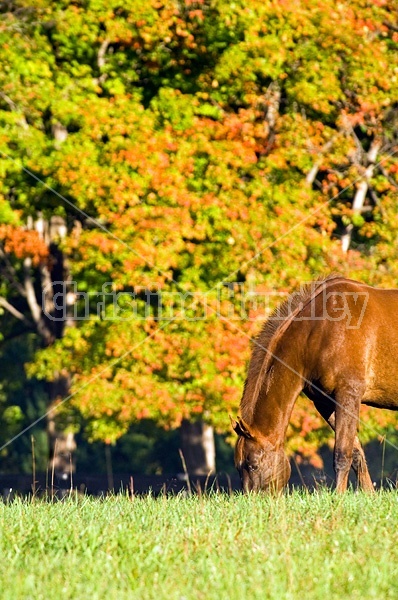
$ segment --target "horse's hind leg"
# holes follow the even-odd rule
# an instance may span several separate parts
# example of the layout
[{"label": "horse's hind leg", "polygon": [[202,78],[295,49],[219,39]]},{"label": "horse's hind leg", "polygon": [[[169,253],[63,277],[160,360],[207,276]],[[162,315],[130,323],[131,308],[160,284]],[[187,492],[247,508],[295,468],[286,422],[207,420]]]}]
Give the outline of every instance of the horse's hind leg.
[{"label": "horse's hind leg", "polygon": [[354,443],[353,457],[352,466],[356,474],[359,487],[365,491],[370,492],[374,492],[374,487],[368,469],[365,456],[364,451],[360,442],[357,436],[356,437]]},{"label": "horse's hind leg", "polygon": [[[355,435],[354,441],[352,461],[352,466],[357,478],[358,487],[368,492],[374,492],[374,487],[369,473],[363,448],[357,435]],[[335,432],[335,413],[333,403],[316,402],[315,400],[314,404],[316,408],[321,415],[327,422]]]}]

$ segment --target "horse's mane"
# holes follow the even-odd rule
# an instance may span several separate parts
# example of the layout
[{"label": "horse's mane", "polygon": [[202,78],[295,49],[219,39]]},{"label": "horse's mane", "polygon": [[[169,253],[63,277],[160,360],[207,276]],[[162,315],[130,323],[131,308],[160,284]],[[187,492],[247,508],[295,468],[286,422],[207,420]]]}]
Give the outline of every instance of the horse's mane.
[{"label": "horse's mane", "polygon": [[346,280],[338,274],[332,274],[301,287],[299,291],[294,292],[280,305],[275,309],[266,322],[255,341],[240,406],[241,417],[250,424],[258,397],[263,386],[269,387],[272,374],[272,361],[277,343],[299,312],[323,291],[329,282],[334,282],[339,279]]}]

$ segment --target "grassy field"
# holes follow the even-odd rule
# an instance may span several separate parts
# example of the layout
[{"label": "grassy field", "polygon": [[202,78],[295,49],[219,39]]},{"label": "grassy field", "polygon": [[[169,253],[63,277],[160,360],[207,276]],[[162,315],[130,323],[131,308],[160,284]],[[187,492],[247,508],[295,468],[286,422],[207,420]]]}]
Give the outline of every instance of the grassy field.
[{"label": "grassy field", "polygon": [[398,598],[398,492],[379,492],[373,497],[353,492],[340,497],[327,490],[312,494],[297,492],[279,497],[210,495],[198,497],[127,498],[119,495],[105,500],[72,498],[56,503],[18,501],[0,506],[0,598],[5,599],[132,599],[220,600],[241,599],[375,599]]}]

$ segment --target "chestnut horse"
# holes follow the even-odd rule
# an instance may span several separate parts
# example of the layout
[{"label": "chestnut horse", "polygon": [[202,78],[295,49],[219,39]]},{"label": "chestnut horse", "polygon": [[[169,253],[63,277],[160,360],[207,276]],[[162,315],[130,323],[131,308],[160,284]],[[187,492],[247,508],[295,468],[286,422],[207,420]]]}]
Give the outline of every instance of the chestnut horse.
[{"label": "chestnut horse", "polygon": [[378,289],[343,277],[333,275],[310,285],[287,299],[269,318],[255,342],[240,407],[241,417],[232,425],[238,436],[235,452],[235,462],[245,491],[280,490],[286,485],[290,476],[290,465],[284,451],[285,435],[294,404],[300,392],[304,392],[335,432],[334,463],[337,492],[344,492],[347,488],[349,472],[352,466],[361,489],[374,491],[364,453],[357,435],[360,404],[398,410],[398,329],[394,320],[398,312],[398,291]]}]

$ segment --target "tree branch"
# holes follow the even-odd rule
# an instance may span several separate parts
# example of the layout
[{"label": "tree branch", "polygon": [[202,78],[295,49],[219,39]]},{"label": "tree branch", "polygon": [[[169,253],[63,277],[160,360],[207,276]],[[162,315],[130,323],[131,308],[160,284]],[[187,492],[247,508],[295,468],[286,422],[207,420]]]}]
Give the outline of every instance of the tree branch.
[{"label": "tree branch", "polygon": [[269,86],[266,93],[262,99],[261,104],[265,113],[264,118],[264,131],[268,139],[263,151],[261,153],[262,155],[266,154],[272,146],[275,138],[275,132],[276,122],[279,115],[280,105],[282,93],[280,85],[278,81],[273,81]]},{"label": "tree branch", "polygon": [[98,84],[103,84],[109,75],[106,73],[101,73],[102,70],[106,63],[105,56],[110,43],[110,39],[105,39],[102,43],[98,51],[97,58],[97,65],[100,72],[100,76],[96,80]]},{"label": "tree branch", "polygon": [[323,157],[326,152],[332,147],[335,140],[334,136],[332,139],[325,143],[323,147],[319,151],[319,158],[315,162],[313,166],[306,176],[306,181],[308,185],[313,185],[317,174],[322,163]]},{"label": "tree branch", "polygon": [[24,284],[26,295],[26,297],[34,323],[37,331],[42,337],[47,346],[54,341],[54,336],[51,330],[47,326],[43,318],[42,310],[37,301],[33,283],[30,270],[31,266],[31,258],[25,258],[23,266],[24,268]]},{"label": "tree branch", "polygon": [[33,323],[28,320],[23,313],[22,313],[7,301],[4,297],[0,297],[0,306],[2,307],[15,317],[25,324],[26,326],[30,328],[34,328]]},{"label": "tree branch", "polygon": [[[386,217],[386,214],[381,202],[374,189],[369,184],[369,194],[373,201],[375,205],[379,208],[381,216],[384,218]],[[363,209],[364,210],[365,206]]]},{"label": "tree branch", "polygon": [[20,283],[17,276],[16,272],[9,259],[7,255],[0,244],[0,258],[4,261],[5,265],[5,270],[3,274],[14,287],[18,293],[24,297],[26,296],[24,287]]},{"label": "tree branch", "polygon": [[398,26],[388,21],[383,21],[383,25],[385,26],[389,29],[395,32],[398,32]]},{"label": "tree branch", "polygon": [[[3,92],[0,92],[0,98],[2,98],[10,108],[11,111],[14,112],[20,113],[17,106],[14,102],[8,95]],[[24,129],[28,129],[30,127],[29,126],[24,115],[22,114],[18,122]]]},{"label": "tree branch", "polygon": [[390,176],[386,170],[383,165],[379,164],[378,167],[378,169],[382,174],[388,181],[391,185],[397,189],[398,189],[398,183]]}]

